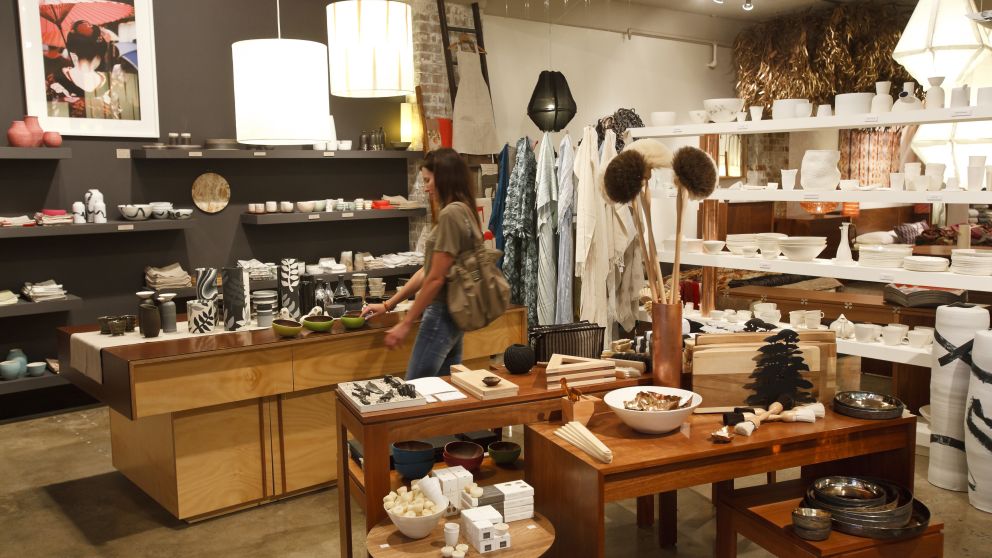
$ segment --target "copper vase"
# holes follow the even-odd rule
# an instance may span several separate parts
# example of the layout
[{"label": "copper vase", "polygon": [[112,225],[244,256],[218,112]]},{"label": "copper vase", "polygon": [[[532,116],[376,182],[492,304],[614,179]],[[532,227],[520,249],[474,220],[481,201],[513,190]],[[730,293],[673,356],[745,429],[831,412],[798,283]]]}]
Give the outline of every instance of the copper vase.
[{"label": "copper vase", "polygon": [[652,306],[652,373],[654,385],[677,388],[681,388],[682,362],[682,309],[680,305],[655,302]]}]

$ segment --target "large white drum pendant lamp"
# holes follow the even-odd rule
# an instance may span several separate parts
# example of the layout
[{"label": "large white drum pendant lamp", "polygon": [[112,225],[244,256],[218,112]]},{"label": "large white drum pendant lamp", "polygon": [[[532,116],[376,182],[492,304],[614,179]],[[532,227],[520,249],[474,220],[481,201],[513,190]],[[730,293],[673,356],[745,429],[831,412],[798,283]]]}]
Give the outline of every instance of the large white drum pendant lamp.
[{"label": "large white drum pendant lamp", "polygon": [[925,85],[930,77],[945,76],[944,88],[953,87],[969,82],[972,72],[979,66],[990,61],[992,54],[988,30],[974,23],[967,15],[975,12],[973,0],[920,0],[917,5],[892,55],[895,60],[904,66],[917,82]]},{"label": "large white drum pendant lamp", "polygon": [[303,40],[275,38],[239,41],[232,44],[233,74],[237,139],[239,143],[255,145],[303,145],[326,141],[331,136],[326,47],[321,43]]},{"label": "large white drum pendant lamp", "polygon": [[342,0],[327,5],[328,50],[330,71],[331,93],[336,96],[362,98],[393,97],[414,93],[414,76],[411,7],[403,2],[391,0]]}]

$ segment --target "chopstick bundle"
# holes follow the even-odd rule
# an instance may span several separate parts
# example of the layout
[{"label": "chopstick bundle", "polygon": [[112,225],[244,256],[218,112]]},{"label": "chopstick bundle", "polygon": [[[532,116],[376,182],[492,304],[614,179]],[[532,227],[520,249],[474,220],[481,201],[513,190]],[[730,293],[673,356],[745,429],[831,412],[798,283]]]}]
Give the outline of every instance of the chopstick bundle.
[{"label": "chopstick bundle", "polygon": [[613,459],[612,451],[581,423],[573,421],[556,430],[555,434],[581,449],[594,458],[604,463],[611,463]]}]

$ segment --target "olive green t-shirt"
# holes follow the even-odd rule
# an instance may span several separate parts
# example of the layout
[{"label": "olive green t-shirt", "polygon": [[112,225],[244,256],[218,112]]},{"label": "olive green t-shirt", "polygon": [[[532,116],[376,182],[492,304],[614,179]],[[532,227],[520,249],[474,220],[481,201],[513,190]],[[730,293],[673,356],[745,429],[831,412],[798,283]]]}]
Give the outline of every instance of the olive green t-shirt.
[{"label": "olive green t-shirt", "polygon": [[[429,275],[432,257],[435,252],[444,252],[456,257],[463,252],[473,249],[474,241],[473,225],[469,212],[464,204],[457,202],[445,206],[439,213],[437,223],[430,231],[425,240],[424,276]],[[435,301],[446,302],[446,286],[435,296]]]}]

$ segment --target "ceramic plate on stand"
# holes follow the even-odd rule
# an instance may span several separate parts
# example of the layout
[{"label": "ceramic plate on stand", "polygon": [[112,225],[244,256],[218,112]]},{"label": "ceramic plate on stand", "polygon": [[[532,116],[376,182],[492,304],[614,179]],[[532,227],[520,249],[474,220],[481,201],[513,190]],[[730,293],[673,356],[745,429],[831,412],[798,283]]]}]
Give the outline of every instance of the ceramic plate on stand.
[{"label": "ceramic plate on stand", "polygon": [[217,213],[226,208],[230,200],[231,193],[229,184],[223,176],[215,173],[204,173],[196,178],[192,186],[192,198],[196,206],[203,212],[212,214]]}]

